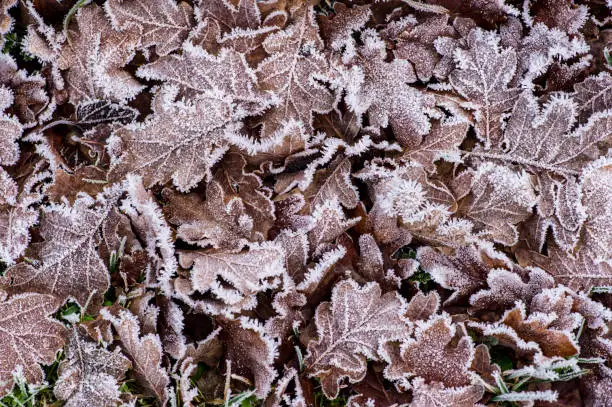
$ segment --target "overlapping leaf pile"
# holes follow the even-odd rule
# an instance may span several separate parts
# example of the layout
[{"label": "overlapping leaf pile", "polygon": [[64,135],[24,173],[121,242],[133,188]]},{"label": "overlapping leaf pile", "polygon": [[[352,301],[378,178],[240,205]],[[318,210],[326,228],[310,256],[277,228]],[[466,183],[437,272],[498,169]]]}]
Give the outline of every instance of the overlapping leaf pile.
[{"label": "overlapping leaf pile", "polygon": [[334,404],[356,407],[413,406],[534,405],[612,406],[612,339],[610,335],[612,276],[612,64],[606,46],[612,47],[612,4],[599,1],[453,1],[158,0],[32,1],[2,0],[0,26],[4,51],[0,58],[0,254],[4,267],[0,281],[0,397],[21,383],[47,384],[53,399],[68,406],[239,404],[304,407]]}]

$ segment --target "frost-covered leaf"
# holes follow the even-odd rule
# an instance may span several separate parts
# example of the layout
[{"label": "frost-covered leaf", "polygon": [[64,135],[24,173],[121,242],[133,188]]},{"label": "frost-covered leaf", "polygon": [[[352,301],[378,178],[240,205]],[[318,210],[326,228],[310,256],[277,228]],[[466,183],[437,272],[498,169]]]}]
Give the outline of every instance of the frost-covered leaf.
[{"label": "frost-covered leaf", "polygon": [[157,0],[153,1],[131,0],[109,0],[105,5],[105,9],[109,16],[114,27],[122,31],[133,26],[138,28],[140,35],[140,46],[145,48],[155,45],[155,50],[158,55],[166,55],[180,46],[187,37],[192,25],[192,18],[193,8],[187,3],[182,1],[178,4],[173,0]]},{"label": "frost-covered leaf", "polygon": [[504,133],[504,139],[508,146],[504,149],[498,148],[489,153],[475,152],[471,154],[522,166],[537,176],[537,188],[540,194],[537,209],[539,218],[534,226],[534,238],[539,249],[543,244],[546,230],[552,225],[555,241],[565,249],[572,248],[576,243],[585,215],[580,201],[580,187],[576,178],[595,152],[598,143],[609,139],[612,133],[612,115],[608,112],[596,113],[583,125],[571,132],[576,114],[576,104],[568,97],[561,95],[553,95],[540,113],[537,100],[528,92],[524,92],[517,101]]},{"label": "frost-covered leaf", "polygon": [[581,123],[586,122],[591,115],[597,112],[601,112],[612,108],[612,74],[602,71],[599,75],[586,78],[583,82],[574,85],[579,112],[579,118]]},{"label": "frost-covered leaf", "polygon": [[58,371],[58,378],[54,387],[54,393],[60,400],[64,400],[67,407],[85,407],[93,405],[104,407],[113,407],[121,402],[118,381],[122,379],[127,371],[132,365],[128,359],[122,355],[118,348],[111,352],[90,341],[75,328],[69,340],[66,352],[66,359],[61,362]]},{"label": "frost-covered leaf", "polygon": [[519,300],[513,308],[505,312],[501,319],[495,323],[475,322],[469,323],[470,327],[478,331],[483,335],[497,337],[500,345],[512,348],[521,357],[532,358],[537,362],[546,357],[562,357],[567,358],[575,355],[581,350],[572,332],[566,329],[562,330],[555,327],[557,316],[554,312],[550,314],[535,312],[528,314],[524,303]]},{"label": "frost-covered leaf", "polygon": [[357,190],[351,180],[351,163],[349,159],[340,157],[331,163],[327,167],[316,172],[311,186],[306,190],[304,194],[311,208],[315,208],[331,200],[337,199],[344,207],[352,209],[359,203],[359,195]]},{"label": "frost-covered leaf", "polygon": [[504,166],[487,163],[482,165],[471,175],[463,174],[461,176],[471,176],[471,193],[460,201],[457,212],[473,222],[477,233],[480,237],[484,237],[507,246],[512,246],[518,242],[518,232],[517,225],[531,216],[533,207],[536,203],[536,196],[529,176],[525,171],[518,173]]},{"label": "frost-covered leaf", "polygon": [[13,25],[13,20],[9,13],[9,9],[17,5],[18,0],[0,0],[0,34],[5,34],[10,31]]},{"label": "frost-covered leaf", "polygon": [[[582,203],[584,207],[586,217],[583,234],[583,246],[580,250],[583,256],[590,256],[596,264],[605,263],[612,268],[612,237],[610,231],[612,227],[612,159],[603,157],[591,163],[582,173]],[[612,134],[612,127],[609,132]]]},{"label": "frost-covered leaf", "polygon": [[89,304],[94,309],[100,306],[104,295],[109,285],[109,275],[105,262],[97,254],[97,245],[99,237],[99,230],[113,204],[103,201],[97,202],[88,196],[80,196],[72,206],[65,204],[48,206],[42,211],[39,230],[44,242],[31,244],[29,255],[37,260],[34,264],[23,262],[10,268],[0,282],[8,293],[18,293],[26,291],[33,291],[52,294],[62,300],[73,298],[82,306]]},{"label": "frost-covered leaf", "polygon": [[231,130],[230,105],[225,101],[210,97],[200,97],[193,103],[174,100],[175,94],[163,91],[157,94],[153,102],[154,113],[142,123],[134,123],[124,127],[115,132],[109,148],[111,155],[115,160],[115,164],[111,169],[109,177],[117,179],[130,172],[142,175],[146,187],[160,183],[164,184],[170,181],[181,191],[187,191],[193,188],[203,179],[212,177],[211,168],[223,155],[227,149],[226,141],[227,135]]},{"label": "frost-covered leaf", "polygon": [[134,56],[135,48],[139,41],[139,34],[135,29],[122,32],[115,31],[108,20],[102,8],[94,4],[78,10],[74,19],[67,32],[68,38],[64,43],[59,54],[58,62],[59,69],[66,71],[66,80],[71,102],[76,105],[83,100],[100,99],[110,99],[117,102],[131,99],[143,89],[143,85],[139,83],[127,72],[122,69]]},{"label": "frost-covered leaf", "polygon": [[346,102],[349,108],[359,117],[367,113],[370,125],[375,130],[389,126],[393,129],[395,137],[402,145],[411,146],[419,143],[422,136],[428,133],[431,127],[427,113],[434,106],[434,98],[409,85],[417,80],[412,65],[408,61],[396,58],[390,62],[386,61],[386,47],[384,42],[373,30],[366,30],[362,35],[363,46],[359,47],[358,52],[347,66],[336,67],[342,72],[342,85],[346,91]]},{"label": "frost-covered leaf", "polygon": [[213,180],[216,180],[223,190],[226,198],[238,198],[242,201],[246,215],[251,218],[253,228],[255,232],[265,235],[275,218],[275,205],[271,198],[272,192],[268,187],[264,186],[261,177],[254,173],[247,170],[245,157],[241,154],[231,151],[223,157],[223,159],[214,174]]},{"label": "frost-covered leaf", "polygon": [[0,345],[3,350],[0,355],[0,395],[4,396],[13,387],[13,378],[12,374],[20,365],[23,370],[24,377],[31,384],[41,383],[44,377],[43,372],[38,363],[51,364],[55,359],[56,354],[64,345],[66,331],[63,325],[49,317],[61,304],[54,296],[31,293],[22,293],[0,303]]},{"label": "frost-covered leaf", "polygon": [[312,129],[313,113],[326,113],[330,111],[334,100],[330,92],[316,80],[327,76],[328,64],[321,52],[323,45],[319,35],[312,7],[303,6],[294,17],[294,22],[281,31],[273,33],[264,41],[263,46],[265,50],[270,56],[260,63],[256,72],[260,84],[263,90],[271,91],[280,98],[278,106],[266,112],[261,118],[262,126],[262,138],[268,138],[290,120],[301,120],[309,133]]},{"label": "frost-covered leaf", "polygon": [[446,255],[430,247],[422,247],[418,249],[416,257],[424,271],[430,274],[433,279],[443,287],[456,291],[445,302],[451,303],[474,293],[479,289],[486,287],[486,280],[490,270],[496,267],[503,267],[509,264],[509,260],[500,253],[475,247],[461,247],[456,249],[452,255]]},{"label": "frost-covered leaf", "polygon": [[270,336],[283,340],[292,332],[305,323],[304,318],[300,310],[307,302],[306,296],[292,288],[286,291],[280,292],[274,297],[272,304],[278,315],[269,319],[266,323],[265,327],[266,331]]},{"label": "frost-covered leaf", "polygon": [[258,323],[243,316],[234,320],[219,318],[217,322],[222,328],[219,336],[225,345],[225,360],[230,361],[232,372],[241,375],[254,378],[255,395],[259,398],[263,398],[270,392],[272,383],[277,374],[273,364],[277,351],[274,341],[265,334],[263,326]]},{"label": "frost-covered leaf", "polygon": [[420,144],[406,149],[404,153],[403,158],[419,163],[426,169],[428,173],[434,173],[436,170],[435,162],[441,159],[451,162],[457,162],[460,158],[460,153],[459,146],[463,141],[466,136],[468,125],[466,122],[461,122],[447,121],[433,124],[430,132],[425,136]]},{"label": "frost-covered leaf", "polygon": [[417,378],[412,381],[413,391],[413,398],[410,407],[419,407],[423,406],[440,407],[450,406],[463,407],[474,407],[484,394],[484,387],[476,385],[471,385],[463,387],[453,388],[447,388],[439,383],[428,384],[421,378]]},{"label": "frost-covered leaf", "polygon": [[137,72],[137,76],[152,80],[161,80],[175,85],[197,100],[197,96],[202,94],[204,99],[212,99],[217,98],[233,103],[231,111],[234,118],[240,119],[248,115],[258,114],[275,102],[273,95],[260,89],[255,73],[248,65],[243,54],[229,49],[222,49],[218,55],[210,54],[200,47],[186,41],[183,46],[181,55],[173,54],[162,57],[151,63],[140,67]]},{"label": "frost-covered leaf", "polygon": [[457,68],[450,74],[449,78],[452,85],[466,100],[465,107],[475,110],[476,128],[476,133],[479,139],[488,147],[497,145],[501,141],[502,115],[512,109],[520,90],[508,86],[515,73],[517,64],[517,57],[514,50],[501,48],[499,44],[500,39],[498,35],[478,29],[473,29],[467,37],[467,49],[457,49],[455,53]]},{"label": "frost-covered leaf", "polygon": [[372,16],[371,10],[371,6],[367,4],[363,5],[354,5],[349,8],[345,3],[336,2],[334,5],[334,13],[329,16],[324,16],[319,19],[319,26],[321,31],[321,35],[324,41],[334,50],[339,51],[345,46],[349,47],[353,45],[351,36],[353,32],[358,31],[365,26],[365,25]]},{"label": "frost-covered leaf", "polygon": [[278,286],[280,277],[284,271],[284,256],[281,247],[270,242],[260,244],[252,243],[248,245],[248,249],[239,253],[216,251],[179,251],[179,262],[182,268],[191,269],[190,277],[192,289],[202,293],[210,292],[215,298],[223,302],[230,309],[243,306],[248,309],[256,304],[255,294]]},{"label": "frost-covered leaf", "polygon": [[323,302],[318,306],[315,317],[318,339],[308,344],[308,354],[305,360],[309,375],[321,379],[323,392],[329,399],[337,396],[341,379],[347,377],[353,383],[362,380],[366,373],[366,358],[379,360],[378,348],[383,343],[407,337],[410,331],[409,326],[402,320],[402,312],[405,305],[396,292],[389,292],[383,295],[377,283],[371,283],[361,287],[352,280],[346,280],[337,284],[333,289],[331,302]]},{"label": "frost-covered leaf", "polygon": [[104,100],[90,100],[82,102],[76,107],[75,120],[80,127],[86,127],[95,126],[104,123],[111,123],[115,122],[123,124],[128,124],[134,121],[138,114],[136,110],[127,106],[124,106]]},{"label": "frost-covered leaf", "polygon": [[250,242],[255,242],[263,239],[253,228],[253,219],[247,214],[243,201],[239,198],[226,199],[222,188],[215,180],[207,184],[206,199],[202,200],[195,192],[187,195],[176,193],[168,189],[163,190],[163,195],[168,204],[164,206],[164,211],[170,223],[177,225],[177,237],[186,242],[203,247],[210,246],[216,249],[231,251],[239,251]]},{"label": "frost-covered leaf", "polygon": [[312,211],[312,217],[314,221],[314,226],[308,233],[309,246],[312,252],[316,252],[322,244],[333,242],[336,238],[359,222],[359,218],[347,218],[337,200],[334,199],[326,201]]},{"label": "frost-covered leaf", "polygon": [[438,382],[450,387],[458,387],[470,384],[470,375],[468,370],[474,353],[474,345],[462,326],[454,325],[448,316],[437,316],[425,322],[417,320],[415,335],[415,339],[410,338],[402,341],[400,346],[390,343],[384,346],[385,359],[388,365],[385,371],[385,377],[389,380],[395,381],[406,377],[418,376],[424,379],[426,383],[433,383]]},{"label": "frost-covered leaf", "polygon": [[492,386],[496,386],[495,380],[495,376],[501,374],[501,370],[499,366],[491,361],[491,356],[488,347],[483,344],[478,344],[474,350],[474,356],[470,365],[470,369],[478,374],[481,379]]},{"label": "frost-covered leaf", "polygon": [[[268,34],[276,30],[277,26],[266,24],[262,26],[262,16],[256,0],[199,0],[196,15],[199,22],[192,40],[207,46],[213,50],[218,46],[232,48],[240,52],[250,52],[260,46]],[[213,47],[212,42],[218,43]]]},{"label": "frost-covered leaf", "polygon": [[29,229],[38,221],[38,214],[34,209],[20,207],[2,206],[0,210],[0,259],[7,264],[11,264],[24,253],[30,242],[30,236]]},{"label": "frost-covered leaf", "polygon": [[139,320],[128,310],[123,309],[119,311],[118,315],[111,314],[107,309],[103,309],[101,313],[105,320],[110,321],[117,332],[123,353],[128,356],[132,363],[132,374],[137,383],[142,386],[145,394],[156,397],[164,405],[168,397],[168,393],[167,388],[170,381],[167,371],[162,365],[163,350],[159,337],[155,334],[148,334],[141,337]]},{"label": "frost-covered leaf", "polygon": [[500,269],[494,269],[489,272],[487,279],[488,289],[481,290],[470,297],[470,303],[475,310],[503,310],[513,305],[518,299],[528,302],[538,293],[544,289],[554,287],[554,281],[552,277],[542,270],[537,268],[529,268],[525,270],[516,270],[516,272]]},{"label": "frost-covered leaf", "polygon": [[[37,123],[40,115],[49,113],[48,110],[52,111],[52,107],[48,105],[50,101],[45,88],[45,79],[39,74],[29,74],[25,69],[19,69],[18,65],[14,59],[8,54],[0,54],[0,87],[4,87],[11,90],[12,96],[12,105],[8,112],[19,118],[20,122],[26,127],[31,127]],[[3,101],[0,105],[3,109],[7,107]],[[4,88],[1,92],[5,92]]]}]

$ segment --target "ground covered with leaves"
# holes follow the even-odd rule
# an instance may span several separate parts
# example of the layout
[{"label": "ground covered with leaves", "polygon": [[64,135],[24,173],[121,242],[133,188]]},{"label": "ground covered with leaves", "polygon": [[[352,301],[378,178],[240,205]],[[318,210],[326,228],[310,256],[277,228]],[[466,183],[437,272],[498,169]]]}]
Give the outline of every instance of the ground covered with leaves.
[{"label": "ground covered with leaves", "polygon": [[601,0],[185,0],[0,0],[0,314],[0,406],[286,406],[415,407],[444,406],[612,406],[612,105],[612,2]]}]

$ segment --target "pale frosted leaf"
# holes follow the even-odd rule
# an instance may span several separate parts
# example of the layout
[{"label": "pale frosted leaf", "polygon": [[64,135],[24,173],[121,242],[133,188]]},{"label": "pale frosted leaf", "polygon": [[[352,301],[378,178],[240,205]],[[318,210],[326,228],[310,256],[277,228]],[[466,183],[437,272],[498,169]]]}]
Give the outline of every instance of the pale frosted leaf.
[{"label": "pale frosted leaf", "polygon": [[163,293],[167,294],[171,291],[169,279],[174,275],[177,268],[172,232],[151,192],[145,190],[140,177],[129,174],[124,185],[128,196],[121,202],[121,209],[130,219],[132,229],[143,244],[151,266],[147,265],[147,271],[143,283],[160,287]]},{"label": "pale frosted leaf", "polygon": [[596,264],[605,263],[612,268],[612,233],[609,232],[612,228],[612,158],[601,158],[588,166],[582,174],[582,203],[584,207],[586,216],[583,234],[583,246],[580,250],[583,255],[591,257]]},{"label": "pale frosted leaf", "polygon": [[486,251],[475,247],[462,247],[455,249],[453,254],[446,255],[430,247],[420,247],[417,252],[417,259],[424,271],[430,274],[433,279],[444,288],[454,290],[454,294],[445,301],[449,303],[453,303],[474,293],[480,289],[486,287],[486,282],[490,269],[496,267],[503,267],[511,263],[500,253]]},{"label": "pale frosted leaf", "polygon": [[570,132],[576,116],[576,106],[572,100],[562,95],[553,95],[540,113],[537,100],[529,93],[525,92],[518,99],[504,133],[504,138],[507,144],[505,149],[498,148],[491,153],[472,152],[473,155],[519,165],[536,175],[537,185],[540,194],[537,209],[540,220],[535,235],[536,245],[539,249],[543,245],[546,230],[552,225],[554,238],[564,248],[572,248],[576,243],[580,229],[585,217],[584,210],[580,202],[580,187],[576,178],[595,153],[597,144],[609,140],[612,130],[612,115],[609,111],[593,114],[587,123]]},{"label": "pale frosted leaf", "polygon": [[346,280],[337,284],[333,289],[331,302],[323,302],[317,308],[315,319],[318,339],[309,343],[307,357],[305,361],[309,375],[320,378],[324,394],[329,398],[337,397],[341,380],[346,377],[354,383],[363,379],[366,373],[366,358],[379,360],[378,347],[388,341],[398,340],[408,336],[410,329],[401,317],[405,304],[395,291],[382,295],[380,287],[374,282],[361,287],[352,280]]},{"label": "pale frosted leaf", "polygon": [[0,303],[0,346],[3,350],[0,354],[0,396],[7,394],[13,386],[13,372],[21,365],[25,379],[32,384],[37,384],[42,382],[44,375],[39,363],[50,364],[55,360],[56,353],[64,346],[66,331],[63,325],[49,317],[61,304],[54,296],[31,293],[22,293]]},{"label": "pale frosted leaf", "polygon": [[14,164],[18,160],[20,152],[17,141],[21,136],[23,128],[17,119],[0,112],[0,131],[2,135],[2,139],[0,141],[0,165],[5,165],[5,166]]},{"label": "pale frosted leaf", "polygon": [[350,159],[339,157],[323,169],[316,172],[313,182],[304,194],[311,208],[313,209],[331,200],[336,199],[345,207],[351,209],[358,205],[359,199],[358,191],[351,181],[351,164]]},{"label": "pale frosted leaf", "polygon": [[65,204],[46,207],[41,214],[39,234],[46,241],[30,245],[31,256],[38,260],[35,264],[23,262],[9,268],[2,281],[2,286],[10,293],[17,293],[26,290],[52,294],[63,300],[73,298],[82,306],[89,302],[90,306],[94,309],[100,306],[104,295],[109,285],[109,274],[104,260],[100,258],[97,252],[97,245],[99,238],[99,229],[112,206],[107,202],[94,200],[87,196],[80,196],[71,207]]},{"label": "pale frosted leaf", "polygon": [[386,44],[373,30],[366,30],[362,36],[363,46],[359,47],[358,52],[348,66],[341,67],[343,86],[346,91],[346,102],[351,111],[360,116],[367,112],[370,123],[374,130],[390,126],[394,132],[395,137],[402,145],[409,146],[419,143],[422,136],[428,133],[431,128],[427,114],[428,109],[432,109],[434,104],[434,98],[409,85],[417,80],[414,73],[411,63],[405,60],[397,58],[388,63],[386,59]]},{"label": "pale frosted leaf", "polygon": [[277,353],[275,342],[265,334],[263,326],[257,322],[243,316],[234,320],[220,318],[216,321],[222,328],[219,336],[225,346],[225,359],[231,361],[231,370],[237,374],[254,379],[255,395],[259,398],[263,398],[270,392],[272,383],[277,374],[274,365],[274,360]]},{"label": "pale frosted leaf", "polygon": [[191,277],[192,289],[204,293],[210,292],[216,298],[231,307],[238,306],[245,300],[254,300],[255,294],[276,287],[279,283],[278,278],[284,273],[284,255],[281,247],[270,242],[260,244],[252,243],[248,245],[248,250],[238,253],[215,251],[179,251],[179,262],[181,267],[191,269]]},{"label": "pale frosted leaf", "polygon": [[582,315],[574,311],[574,298],[567,288],[561,286],[556,288],[547,289],[538,294],[533,297],[529,306],[529,313],[536,313],[551,314],[555,317],[547,327],[561,331],[571,332],[579,328],[583,320]]},{"label": "pale frosted leaf", "polygon": [[145,394],[156,397],[163,404],[167,401],[168,395],[167,388],[170,381],[167,371],[162,365],[163,350],[159,337],[155,334],[148,334],[140,337],[140,326],[137,318],[127,310],[123,309],[119,311],[118,315],[112,315],[107,309],[103,309],[101,313],[105,320],[110,321],[118,334],[121,347],[124,353],[132,361],[132,374],[137,383],[142,386]]},{"label": "pale frosted leaf", "polygon": [[7,205],[0,208],[0,259],[7,264],[12,264],[24,253],[30,242],[30,235],[29,230],[38,220],[38,212],[30,208],[24,208],[20,206],[13,207]]},{"label": "pale frosted leaf", "polygon": [[18,4],[18,0],[0,0],[0,34],[5,34],[10,31],[13,25],[13,20],[9,13],[9,9]]},{"label": "pale frosted leaf", "polygon": [[399,288],[402,280],[401,276],[397,275],[392,268],[387,268],[381,251],[373,235],[369,234],[364,234],[359,237],[359,261],[357,265],[359,274],[367,281],[374,281],[381,285],[385,291]]},{"label": "pale frosted leaf", "polygon": [[122,32],[115,31],[106,17],[102,8],[94,4],[79,9],[67,32],[70,40],[66,40],[61,49],[57,63],[59,68],[66,71],[66,80],[71,102],[75,105],[84,100],[97,99],[110,99],[114,101],[123,101],[132,98],[142,90],[144,86],[139,83],[127,72],[122,69],[132,58],[139,40],[138,32],[133,30]]},{"label": "pale frosted leaf", "polygon": [[475,310],[485,311],[498,310],[502,310],[513,305],[515,301],[520,300],[529,302],[535,295],[543,290],[554,286],[554,281],[552,277],[542,270],[537,268],[529,268],[519,273],[501,269],[494,269],[490,271],[487,279],[488,289],[481,290],[470,297],[470,303]]},{"label": "pale frosted leaf", "polygon": [[124,30],[133,26],[138,28],[140,33],[140,46],[145,48],[155,45],[155,50],[158,55],[166,55],[180,46],[187,37],[193,21],[193,8],[187,3],[182,1],[178,4],[173,0],[109,0],[105,5],[105,9],[109,16],[114,27],[120,30]]},{"label": "pale frosted leaf", "polygon": [[176,85],[187,93],[190,97],[194,98],[201,94],[217,98],[225,97],[233,102],[232,110],[232,117],[240,119],[246,116],[260,113],[275,101],[271,94],[260,89],[255,73],[248,65],[243,54],[229,49],[222,49],[218,55],[210,54],[198,46],[194,45],[188,41],[183,45],[182,54],[173,54],[162,57],[157,60],[138,69],[137,76],[152,80],[160,80]]},{"label": "pale frosted leaf", "polygon": [[385,358],[388,364],[385,370],[385,377],[389,380],[397,380],[407,377],[418,376],[422,378],[428,383],[440,382],[451,387],[464,386],[470,384],[470,375],[468,371],[474,352],[474,345],[462,326],[452,324],[449,316],[437,316],[425,322],[420,321],[416,323],[415,339],[410,338],[403,341],[399,347],[395,344],[390,343],[384,346]]},{"label": "pale frosted leaf", "polygon": [[120,394],[118,381],[122,379],[131,365],[130,361],[117,349],[112,352],[90,341],[75,327],[69,340],[66,352],[66,358],[60,364],[58,370],[58,378],[54,387],[54,394],[61,400],[65,401],[67,407],[87,407],[93,405],[101,407],[113,407],[120,403]]},{"label": "pale frosted leaf", "polygon": [[319,19],[319,25],[321,32],[321,36],[325,42],[334,50],[338,51],[342,49],[347,43],[351,41],[351,35],[355,32],[361,30],[372,16],[369,4],[361,5],[354,5],[350,8],[346,5],[337,1],[334,5],[334,13],[330,16],[325,16]]},{"label": "pale frosted leaf", "polygon": [[312,130],[313,112],[320,113],[326,113],[330,111],[334,100],[330,92],[315,79],[327,75],[328,65],[326,60],[321,53],[323,45],[319,35],[312,7],[302,7],[294,17],[294,22],[281,31],[272,34],[264,41],[263,46],[265,50],[270,56],[260,63],[256,72],[262,89],[275,93],[280,99],[279,105],[265,113],[262,118],[262,137],[268,138],[282,127],[283,123],[287,122],[293,119],[302,121],[308,133]]},{"label": "pale frosted leaf", "polygon": [[484,31],[480,29],[473,29],[467,37],[467,49],[457,49],[455,53],[457,68],[449,76],[450,81],[454,88],[467,100],[466,106],[475,110],[476,122],[476,133],[479,139],[483,141],[487,147],[498,145],[501,140],[502,115],[513,107],[515,101],[519,94],[519,90],[508,86],[515,73],[517,64],[517,57],[514,50],[500,48],[499,43],[500,38],[494,33]]},{"label": "pale frosted leaf", "polygon": [[202,179],[212,177],[211,168],[223,155],[227,149],[225,137],[230,119],[230,106],[224,101],[215,98],[201,97],[194,103],[173,100],[174,94],[163,92],[157,94],[153,102],[154,113],[142,123],[133,123],[115,132],[109,148],[112,156],[116,158],[115,164],[111,169],[110,178],[119,178],[130,172],[142,175],[145,186],[149,187],[158,183],[164,184],[172,180],[174,185],[181,191],[188,191],[197,185]]},{"label": "pale frosted leaf", "polygon": [[309,246],[312,252],[316,252],[322,244],[332,242],[343,233],[358,223],[360,218],[346,218],[345,214],[337,200],[328,200],[313,210],[312,215],[314,222],[314,227],[308,233]]},{"label": "pale frosted leaf", "polygon": [[474,223],[475,231],[481,236],[510,247],[518,242],[518,234],[517,225],[532,215],[532,209],[536,202],[536,196],[531,184],[530,176],[525,172],[516,172],[506,167],[487,163],[478,167],[472,176],[471,193],[459,203],[458,214],[470,219]]},{"label": "pale frosted leaf", "polygon": [[579,112],[579,118],[581,122],[586,122],[593,113],[604,111],[612,108],[612,74],[602,71],[599,75],[586,78],[583,82],[578,83],[574,85]]},{"label": "pale frosted leaf", "polygon": [[421,407],[425,406],[432,407],[444,407],[448,406],[461,407],[475,407],[484,394],[484,389],[482,386],[474,385],[456,388],[445,388],[441,383],[426,384],[424,379],[417,378],[412,382],[413,390],[413,398],[410,407]]},{"label": "pale frosted leaf", "polygon": [[430,132],[425,136],[420,144],[406,149],[404,153],[403,158],[411,160],[420,164],[426,169],[428,173],[434,173],[436,170],[435,162],[441,159],[451,162],[458,162],[460,155],[459,146],[463,141],[467,134],[468,126],[467,122],[456,122],[449,121],[433,124]]}]

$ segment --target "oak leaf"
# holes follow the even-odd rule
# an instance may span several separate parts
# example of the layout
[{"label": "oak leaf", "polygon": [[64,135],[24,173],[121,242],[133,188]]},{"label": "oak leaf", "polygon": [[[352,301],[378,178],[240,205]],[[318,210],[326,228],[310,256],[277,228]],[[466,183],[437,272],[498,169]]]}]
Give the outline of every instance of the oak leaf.
[{"label": "oak leaf", "polygon": [[34,264],[23,262],[10,268],[0,282],[8,293],[18,293],[26,290],[52,294],[61,299],[73,298],[82,306],[88,304],[94,309],[100,306],[104,295],[109,285],[109,274],[104,260],[99,257],[97,250],[100,228],[112,206],[110,202],[95,200],[86,195],[81,195],[72,206],[65,203],[44,208],[41,217],[39,231],[45,242],[30,244],[30,255],[37,260]]},{"label": "oak leaf", "polygon": [[93,404],[102,407],[113,407],[121,402],[118,381],[122,379],[131,365],[130,361],[117,349],[112,352],[104,348],[98,347],[96,343],[90,341],[75,327],[73,333],[70,337],[66,351],[66,359],[61,362],[58,369],[58,378],[54,387],[54,393],[58,399],[66,401],[66,407],[85,407]]},{"label": "oak leaf", "polygon": [[424,379],[426,383],[433,383],[438,382],[450,387],[467,386],[470,382],[469,367],[474,354],[474,345],[463,327],[451,323],[450,317],[442,315],[434,317],[426,322],[416,321],[415,339],[405,339],[398,348],[392,343],[385,345],[384,350],[388,365],[385,371],[385,377],[389,380],[398,380],[405,377],[418,376]]},{"label": "oak leaf", "polygon": [[341,380],[346,377],[353,383],[361,381],[366,375],[366,358],[380,360],[378,350],[383,343],[406,338],[411,330],[401,317],[405,304],[396,292],[381,293],[380,287],[374,282],[361,287],[352,280],[346,280],[337,284],[333,289],[331,302],[323,302],[317,308],[315,319],[318,339],[308,344],[308,354],[305,360],[309,376],[321,379],[323,392],[329,399],[337,397]]},{"label": "oak leaf", "polygon": [[187,3],[182,1],[178,4],[173,0],[155,0],[154,2],[138,0],[111,0],[105,3],[105,10],[110,17],[112,23],[115,29],[122,31],[133,26],[138,28],[140,35],[140,47],[146,48],[155,45],[156,54],[163,56],[180,47],[181,43],[187,38],[192,25],[192,18],[193,8]]},{"label": "oak leaf", "polygon": [[23,374],[28,383],[35,384],[42,382],[44,375],[39,363],[50,364],[55,360],[56,352],[63,347],[66,334],[66,330],[62,324],[48,317],[59,307],[60,303],[54,296],[31,293],[22,293],[0,303],[0,343],[3,350],[0,356],[0,395],[3,396],[9,392],[13,385],[13,378],[12,373],[19,365],[23,370]]}]

